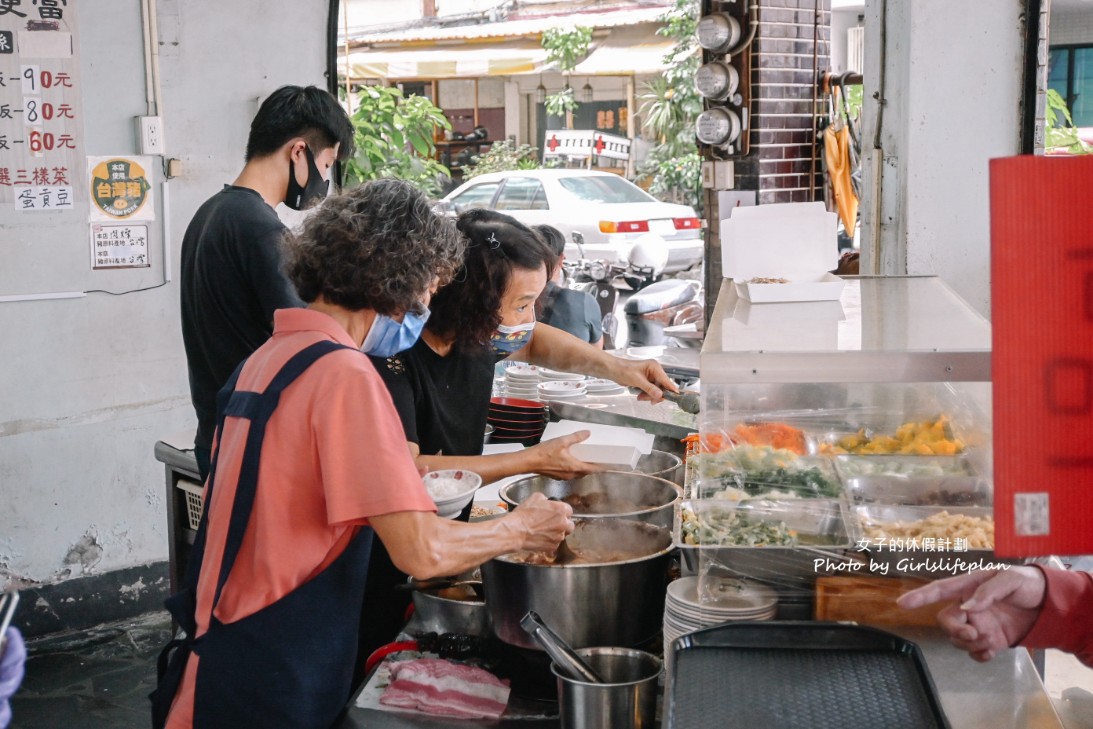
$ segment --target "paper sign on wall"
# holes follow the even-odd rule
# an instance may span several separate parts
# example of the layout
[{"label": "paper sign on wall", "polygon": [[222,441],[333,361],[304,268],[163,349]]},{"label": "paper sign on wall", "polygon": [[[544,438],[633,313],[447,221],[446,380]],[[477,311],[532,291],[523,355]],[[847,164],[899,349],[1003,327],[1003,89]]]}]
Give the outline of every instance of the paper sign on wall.
[{"label": "paper sign on wall", "polygon": [[92,269],[129,268],[150,267],[148,251],[148,225],[91,224],[90,229],[90,236],[92,263]]},{"label": "paper sign on wall", "polygon": [[0,0],[0,203],[13,203],[18,211],[62,211],[72,209],[74,201],[82,201],[84,188],[80,167],[83,151],[82,128],[82,92],[79,71],[76,7],[80,0]]},{"label": "paper sign on wall", "polygon": [[90,221],[154,220],[153,189],[149,178],[152,167],[152,157],[129,157],[115,156],[111,157],[88,157],[88,169],[90,208],[89,217]]},{"label": "paper sign on wall", "polygon": [[1093,188],[1093,157],[1026,157],[992,160],[990,164],[993,350],[992,354],[996,552],[999,556],[1072,555],[1093,553],[1093,532],[1088,525],[1093,503],[1093,281],[1093,233],[1088,225],[1090,193]]}]

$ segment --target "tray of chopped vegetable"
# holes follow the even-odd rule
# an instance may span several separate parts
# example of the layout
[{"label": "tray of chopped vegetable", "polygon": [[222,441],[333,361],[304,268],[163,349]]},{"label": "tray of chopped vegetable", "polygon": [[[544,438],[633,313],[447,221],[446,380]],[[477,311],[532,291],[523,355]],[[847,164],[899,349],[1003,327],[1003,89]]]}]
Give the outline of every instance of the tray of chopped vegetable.
[{"label": "tray of chopped vegetable", "polygon": [[864,427],[854,432],[831,432],[815,437],[810,448],[810,452],[825,455],[855,454],[860,455],[883,455],[948,456],[964,453],[966,449],[965,441],[955,433],[948,417],[943,414],[933,418],[905,422],[892,433],[880,433]]},{"label": "tray of chopped vegetable", "polygon": [[789,450],[765,446],[741,445],[716,453],[702,453],[692,456],[695,480],[693,497],[707,498],[717,494],[722,498],[741,500],[758,497],[769,498],[837,498],[842,495],[842,490],[829,459],[820,457],[802,456]]},{"label": "tray of chopped vegetable", "polygon": [[715,563],[735,574],[774,583],[796,583],[803,579],[810,581],[817,575],[813,559],[820,553],[837,561],[840,554],[851,546],[842,502],[834,499],[765,500],[759,499],[741,502],[715,498],[683,501],[678,509],[674,537],[688,569],[698,570],[703,559]]}]

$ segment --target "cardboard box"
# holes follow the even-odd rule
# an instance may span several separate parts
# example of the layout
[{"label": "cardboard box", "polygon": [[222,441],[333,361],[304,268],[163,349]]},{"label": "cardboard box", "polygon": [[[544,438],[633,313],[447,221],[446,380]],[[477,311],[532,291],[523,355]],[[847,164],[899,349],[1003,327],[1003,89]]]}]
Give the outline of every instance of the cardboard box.
[{"label": "cardboard box", "polygon": [[[738,296],[753,303],[779,302],[830,301],[840,298],[844,284],[842,279],[828,272],[838,266],[837,215],[826,211],[822,203],[790,203],[736,208],[730,218],[721,221],[722,264],[724,276],[733,279]],[[789,283],[749,283],[754,278],[788,279]]]}]

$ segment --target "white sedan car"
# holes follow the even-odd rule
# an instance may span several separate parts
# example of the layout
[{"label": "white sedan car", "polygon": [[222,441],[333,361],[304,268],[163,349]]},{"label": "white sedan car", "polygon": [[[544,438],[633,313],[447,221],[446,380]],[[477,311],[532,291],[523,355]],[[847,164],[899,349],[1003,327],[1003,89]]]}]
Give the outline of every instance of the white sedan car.
[{"label": "white sedan car", "polygon": [[[448,194],[436,207],[441,213],[456,214],[477,207],[493,209],[512,216],[527,225],[549,224],[562,232],[567,241],[566,258],[602,259],[648,267],[650,248],[658,260],[657,273],[672,273],[687,269],[701,262],[704,253],[701,221],[690,206],[661,202],[627,180],[613,173],[574,169],[538,169],[489,173],[474,177]],[[631,261],[631,250],[640,240],[643,260]]]}]

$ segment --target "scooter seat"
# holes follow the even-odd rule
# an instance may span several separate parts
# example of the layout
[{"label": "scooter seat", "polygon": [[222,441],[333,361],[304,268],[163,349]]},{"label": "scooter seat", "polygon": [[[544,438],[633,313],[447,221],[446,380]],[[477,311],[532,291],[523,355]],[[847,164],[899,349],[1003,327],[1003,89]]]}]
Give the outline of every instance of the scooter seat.
[{"label": "scooter seat", "polygon": [[697,283],[693,281],[674,279],[666,279],[642,289],[631,296],[624,305],[624,314],[644,314],[683,304],[695,298],[698,288]]}]

